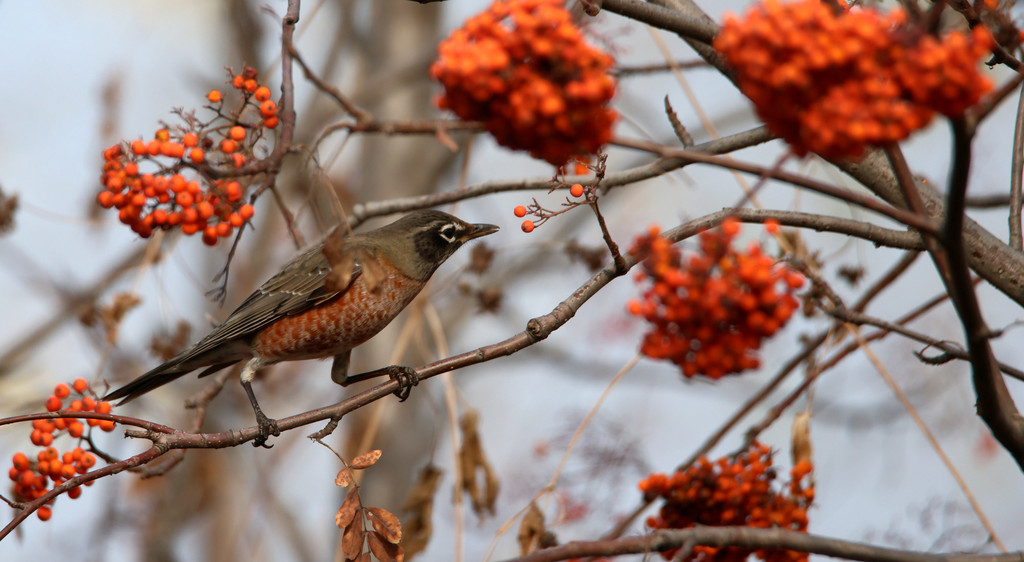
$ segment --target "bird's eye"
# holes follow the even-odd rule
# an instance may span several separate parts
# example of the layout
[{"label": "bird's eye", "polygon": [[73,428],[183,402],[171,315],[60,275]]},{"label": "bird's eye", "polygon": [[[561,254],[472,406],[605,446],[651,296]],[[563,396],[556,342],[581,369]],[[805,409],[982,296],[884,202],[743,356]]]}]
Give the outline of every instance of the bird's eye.
[{"label": "bird's eye", "polygon": [[455,243],[456,228],[456,224],[449,223],[439,229],[439,233],[440,237],[449,243]]}]

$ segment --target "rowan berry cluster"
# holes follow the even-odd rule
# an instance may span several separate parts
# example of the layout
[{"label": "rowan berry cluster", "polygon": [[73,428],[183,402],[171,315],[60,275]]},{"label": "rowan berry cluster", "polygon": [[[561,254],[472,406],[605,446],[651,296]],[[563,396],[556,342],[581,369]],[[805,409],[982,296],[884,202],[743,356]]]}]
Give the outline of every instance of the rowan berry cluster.
[{"label": "rowan berry cluster", "polygon": [[869,146],[897,142],[928,123],[936,112],[952,117],[959,116],[992,88],[992,82],[980,74],[977,63],[995,44],[989,32],[980,25],[968,33],[953,31],[940,38],[928,35],[921,25],[908,21],[904,11],[897,9],[885,14],[857,8],[837,14],[825,1],[809,0],[782,3],[777,0],[766,0],[751,7],[743,18],[729,14],[713,44],[735,70],[740,90],[752,100],[759,115],[772,131],[784,138],[799,155],[812,151],[828,158],[856,158]]},{"label": "rowan berry cluster", "polygon": [[[521,228],[524,233],[531,233],[534,229],[553,217],[565,212],[573,207],[577,206],[580,202],[567,198],[563,205],[563,209],[557,211],[553,211],[543,208],[535,199],[529,206],[521,205],[516,206],[513,210],[513,214],[518,218],[524,218],[529,214],[535,216],[538,220],[536,221],[529,219],[522,221]],[[576,183],[569,186],[569,193],[572,198],[577,199],[584,197],[586,189],[582,184]]]},{"label": "rowan berry cluster", "polygon": [[[78,446],[62,454],[52,444],[56,435],[64,433],[73,438],[80,439],[84,437],[88,427],[98,427],[104,431],[112,431],[116,424],[109,420],[66,418],[33,420],[31,443],[42,448],[33,461],[24,452],[17,452],[13,457],[9,475],[13,483],[13,495],[17,501],[30,501],[41,497],[52,487],[57,486],[79,474],[87,473],[95,464],[97,460],[95,455]],[[84,378],[78,378],[70,384],[59,383],[45,402],[46,410],[53,412],[57,411],[110,413],[111,403],[96,400]],[[42,520],[48,520],[52,514],[51,506],[47,505],[37,509],[37,516]],[[82,488],[76,487],[68,490],[68,496],[73,499],[80,496]],[[66,399],[70,400],[65,409]],[[85,485],[92,485],[90,480]]]},{"label": "rowan berry cluster", "polygon": [[[638,484],[648,502],[661,497],[664,501],[657,515],[648,518],[647,526],[657,529],[680,529],[698,526],[746,526],[760,528],[776,527],[806,533],[808,523],[807,510],[814,498],[814,490],[809,477],[813,469],[811,462],[803,459],[791,470],[791,481],[784,487],[777,482],[770,446],[754,443],[749,450],[733,458],[723,457],[713,463],[703,456],[688,469],[669,476],[661,473],[653,474]],[[697,546],[685,560],[701,562],[743,562],[752,554],[768,562],[794,562],[807,560],[807,553],[782,550]],[[662,552],[665,559],[674,559],[677,550]]]},{"label": "rowan berry cluster", "polygon": [[651,325],[642,342],[641,352],[651,358],[667,359],[678,365],[685,376],[703,375],[714,379],[760,366],[758,351],[764,339],[773,335],[786,324],[799,305],[793,293],[805,283],[803,277],[764,253],[758,242],[752,242],[745,252],[735,250],[731,243],[740,230],[739,222],[732,218],[724,220],[720,229],[702,232],[699,237],[701,250],[684,260],[680,251],[661,235],[657,227],[652,227],[647,234],[639,236],[629,254],[649,256],[637,276],[638,281],[651,280],[651,285],[639,299],[628,302],[629,313],[645,318]]},{"label": "rowan berry cluster", "polygon": [[557,166],[565,165],[572,157],[594,154],[611,139],[611,128],[617,114],[607,106],[615,91],[616,83],[610,71],[614,61],[611,56],[588,44],[561,0],[496,0],[488,9],[470,19],[439,46],[439,59],[431,66],[431,75],[444,86],[444,93],[438,100],[439,107],[451,110],[462,119],[483,121],[487,130],[504,146],[529,151],[531,155]]},{"label": "rowan berry cluster", "polygon": [[115,145],[105,150],[102,180],[103,188],[97,196],[97,202],[105,208],[118,208],[120,221],[144,238],[148,238],[155,230],[179,228],[187,235],[201,233],[204,243],[212,245],[249,221],[255,213],[252,205],[244,201],[250,179],[239,175],[239,170],[256,158],[256,147],[279,122],[277,105],[271,98],[271,90],[257,81],[256,71],[249,67],[231,78],[231,84],[238,91],[239,105],[235,111],[226,111],[224,96],[218,89],[207,93],[208,107],[216,114],[208,121],[201,121],[192,113],[177,112],[185,124],[175,128],[164,126],[148,141],[140,139]]}]

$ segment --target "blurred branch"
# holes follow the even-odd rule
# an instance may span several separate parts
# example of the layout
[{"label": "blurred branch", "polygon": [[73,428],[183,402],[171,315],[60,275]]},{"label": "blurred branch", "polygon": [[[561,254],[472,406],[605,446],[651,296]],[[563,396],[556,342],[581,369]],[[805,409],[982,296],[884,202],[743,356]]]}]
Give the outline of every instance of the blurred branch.
[{"label": "blurred branch", "polygon": [[781,529],[763,529],[747,527],[697,527],[688,529],[660,530],[644,536],[594,541],[575,541],[559,546],[541,550],[526,556],[510,559],[519,562],[554,562],[588,556],[612,556],[626,554],[644,554],[681,548],[685,546],[736,547],[755,549],[783,549],[867,562],[1020,562],[1024,557],[1024,551],[997,555],[970,555],[951,553],[928,553],[916,551],[894,549]]}]

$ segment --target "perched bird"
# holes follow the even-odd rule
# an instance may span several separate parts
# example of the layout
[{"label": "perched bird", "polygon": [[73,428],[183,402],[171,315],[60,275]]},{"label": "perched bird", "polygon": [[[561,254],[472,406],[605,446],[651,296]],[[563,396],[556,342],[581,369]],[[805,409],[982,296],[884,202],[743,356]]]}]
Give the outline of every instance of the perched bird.
[{"label": "perched bird", "polygon": [[[415,211],[390,224],[366,233],[345,236],[339,227],[324,242],[297,256],[254,292],[232,314],[205,337],[170,360],[106,395],[105,400],[122,398],[120,405],[204,366],[200,378],[246,359],[240,378],[254,410],[261,433],[254,445],[264,445],[269,434],[278,435],[277,424],[262,413],[250,384],[260,367],[282,361],[333,357],[332,379],[343,386],[354,381],[347,373],[350,351],[385,328],[418,294],[437,268],[467,241],[496,232],[499,227],[488,224],[471,224],[437,210]],[[379,371],[395,376],[397,367]]]}]

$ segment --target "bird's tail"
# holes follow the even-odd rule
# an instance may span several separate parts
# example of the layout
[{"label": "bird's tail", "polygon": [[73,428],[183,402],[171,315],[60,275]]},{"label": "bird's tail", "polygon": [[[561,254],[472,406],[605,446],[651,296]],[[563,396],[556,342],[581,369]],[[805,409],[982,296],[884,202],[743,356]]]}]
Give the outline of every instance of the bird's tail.
[{"label": "bird's tail", "polygon": [[237,358],[233,358],[229,361],[213,364],[206,363],[197,365],[191,362],[182,363],[172,360],[155,368],[123,386],[107,394],[102,400],[122,399],[117,405],[124,404],[156,388],[173,381],[203,366],[208,367],[200,373],[199,377],[203,377],[239,362]]},{"label": "bird's tail", "polygon": [[102,400],[108,400],[122,399],[117,405],[124,404],[158,387],[171,382],[189,373],[192,369],[184,369],[179,365],[163,364],[142,375],[121,387],[107,394]]}]

